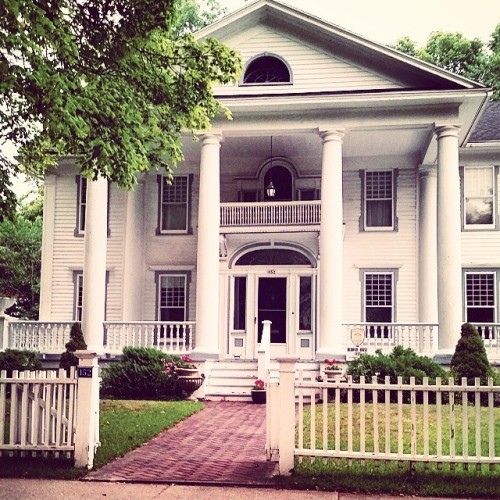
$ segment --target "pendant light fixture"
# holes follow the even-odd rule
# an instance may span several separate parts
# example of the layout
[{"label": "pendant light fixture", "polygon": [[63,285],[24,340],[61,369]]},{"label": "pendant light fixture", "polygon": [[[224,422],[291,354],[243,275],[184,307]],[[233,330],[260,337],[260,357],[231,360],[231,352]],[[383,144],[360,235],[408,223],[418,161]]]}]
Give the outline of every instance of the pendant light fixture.
[{"label": "pendant light fixture", "polygon": [[273,158],[273,139],[271,134],[271,165],[269,170],[271,171],[270,177],[270,181],[267,187],[266,188],[266,193],[268,198],[274,198],[276,194],[276,190],[274,185],[272,181]]}]

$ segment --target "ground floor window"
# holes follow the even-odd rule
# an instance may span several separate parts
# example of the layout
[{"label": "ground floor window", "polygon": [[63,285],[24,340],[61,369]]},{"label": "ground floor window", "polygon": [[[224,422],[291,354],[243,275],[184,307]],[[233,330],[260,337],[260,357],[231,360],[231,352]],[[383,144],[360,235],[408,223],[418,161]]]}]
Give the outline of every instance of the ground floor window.
[{"label": "ground floor window", "polygon": [[312,310],[312,276],[301,276],[300,279],[299,311],[299,330],[304,331],[311,331],[312,325],[311,326]]},{"label": "ground floor window", "polygon": [[466,321],[473,323],[492,323],[496,322],[496,307],[495,272],[465,272],[465,299]]},{"label": "ground floor window", "polygon": [[186,321],[187,315],[187,276],[184,274],[160,274],[158,281],[158,319],[161,321]]},{"label": "ground floor window", "polygon": [[83,300],[83,271],[78,271],[74,273],[74,301],[73,320],[78,322],[82,322]]},{"label": "ground floor window", "polygon": [[391,329],[383,324],[391,324],[394,320],[394,272],[375,272],[367,271],[363,273],[364,297],[364,320],[369,323],[382,323],[381,326],[371,326],[367,328],[367,335],[372,338],[389,338],[391,335]]}]

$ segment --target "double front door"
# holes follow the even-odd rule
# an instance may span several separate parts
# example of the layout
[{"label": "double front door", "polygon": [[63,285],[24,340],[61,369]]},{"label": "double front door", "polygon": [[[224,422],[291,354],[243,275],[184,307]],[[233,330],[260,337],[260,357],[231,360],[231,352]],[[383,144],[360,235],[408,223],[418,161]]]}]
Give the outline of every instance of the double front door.
[{"label": "double front door", "polygon": [[263,321],[267,320],[271,321],[270,339],[271,343],[271,357],[274,358],[289,354],[294,354],[305,359],[313,358],[313,327],[315,323],[315,312],[314,275],[312,270],[273,270],[264,273],[250,272],[245,276],[231,277],[232,287],[231,298],[232,302],[231,313],[232,317],[228,349],[229,357],[256,359],[263,332]]}]

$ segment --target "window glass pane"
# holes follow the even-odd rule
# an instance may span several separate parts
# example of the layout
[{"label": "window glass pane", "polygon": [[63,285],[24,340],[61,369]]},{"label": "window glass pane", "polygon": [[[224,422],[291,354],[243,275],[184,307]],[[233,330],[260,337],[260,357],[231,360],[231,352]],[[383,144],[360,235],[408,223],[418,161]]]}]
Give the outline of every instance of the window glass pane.
[{"label": "window glass pane", "polygon": [[375,172],[366,172],[365,181],[366,185],[365,192],[366,227],[392,227],[393,223],[393,184],[392,171],[377,171]]},{"label": "window glass pane", "polygon": [[389,323],[393,321],[393,285],[392,287],[393,277],[392,273],[365,273],[365,321],[370,322],[376,322]]},{"label": "window glass pane", "polygon": [[496,309],[495,296],[495,273],[466,273],[466,309],[467,321],[474,323],[491,323],[495,322],[495,313]]},{"label": "window glass pane", "polygon": [[494,225],[494,171],[492,167],[467,167],[464,171],[464,177],[465,215],[465,221],[467,225]]},{"label": "window glass pane", "polygon": [[160,320],[165,321],[185,321],[186,297],[186,277],[183,275],[160,276],[159,306],[160,314]]},{"label": "window glass pane", "polygon": [[188,176],[174,176],[171,184],[168,184],[166,176],[162,178],[161,223],[161,228],[163,231],[174,230],[187,230],[188,189]]},{"label": "window glass pane", "polygon": [[74,321],[82,321],[83,295],[83,274],[80,273],[76,275],[75,288],[75,306]]},{"label": "window glass pane", "polygon": [[270,56],[264,56],[258,58],[249,65],[244,76],[244,83],[249,84],[255,84],[259,83],[263,84],[270,83],[283,83],[290,82],[290,75],[287,66],[278,58]]},{"label": "window glass pane", "polygon": [[78,211],[79,223],[78,228],[81,233],[85,230],[86,218],[86,212],[87,190],[87,179],[80,176],[79,179],[79,193],[78,198],[79,204]]},{"label": "window glass pane", "polygon": [[300,279],[300,299],[299,306],[299,330],[311,331],[311,306],[312,302],[311,297],[311,286],[312,280],[310,276],[301,276]]},{"label": "window glass pane", "polygon": [[246,330],[246,277],[236,277],[234,283],[234,319],[233,328],[236,330]]}]

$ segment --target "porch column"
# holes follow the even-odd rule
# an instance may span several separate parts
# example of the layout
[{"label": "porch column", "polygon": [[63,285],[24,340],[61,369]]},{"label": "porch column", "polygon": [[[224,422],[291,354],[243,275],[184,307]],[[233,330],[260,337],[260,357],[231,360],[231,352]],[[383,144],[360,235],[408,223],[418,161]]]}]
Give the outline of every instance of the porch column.
[{"label": "porch column", "polygon": [[85,251],[83,273],[82,329],[88,350],[97,352],[99,354],[103,353],[103,324],[105,316],[106,263],[107,239],[107,230],[108,226],[107,215],[108,181],[100,176],[98,179],[87,183],[87,197],[85,231]]},{"label": "porch column", "polygon": [[436,127],[435,131],[437,138],[438,155],[437,194],[437,256],[438,278],[438,316],[439,324],[438,355],[448,356],[453,353],[457,342],[460,336],[460,328],[462,316],[461,242],[460,201],[460,191],[458,141],[459,126],[447,125]]},{"label": "porch column", "polygon": [[418,243],[419,259],[419,280],[418,284],[419,314],[419,321],[425,323],[437,323],[438,319],[437,278],[437,174],[435,166],[422,166],[419,171],[419,239]]},{"label": "porch column", "polygon": [[142,282],[144,267],[143,240],[144,208],[144,179],[139,179],[133,190],[126,193],[127,199],[125,221],[124,252],[123,262],[125,271],[123,279],[123,312],[122,316],[124,321],[135,321],[143,319],[142,312],[142,302],[138,297],[138,285]]},{"label": "porch column", "polygon": [[218,358],[219,353],[219,319],[218,315],[219,307],[219,226],[220,194],[220,149],[222,136],[218,134],[208,134],[203,137],[200,166],[200,186],[198,220],[197,275],[196,298],[196,344],[193,354],[196,359]]},{"label": "porch column", "polygon": [[342,350],[342,320],[343,298],[343,207],[342,184],[342,139],[344,134],[343,130],[329,130],[320,133],[323,143],[321,194],[320,256],[320,322],[316,358],[321,359],[331,356],[338,357],[344,354]]}]

